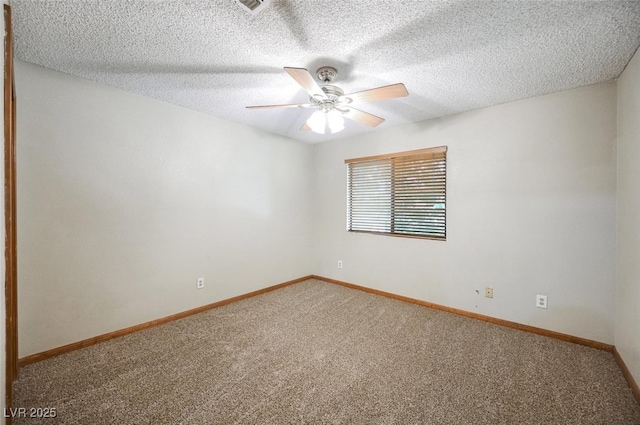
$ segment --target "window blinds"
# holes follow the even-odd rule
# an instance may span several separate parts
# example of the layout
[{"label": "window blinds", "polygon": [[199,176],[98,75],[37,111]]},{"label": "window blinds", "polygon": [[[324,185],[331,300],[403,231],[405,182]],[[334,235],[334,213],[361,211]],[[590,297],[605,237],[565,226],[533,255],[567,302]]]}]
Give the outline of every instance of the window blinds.
[{"label": "window blinds", "polygon": [[402,236],[446,239],[446,146],[415,151],[346,160],[348,168],[347,213],[347,227],[349,231],[370,232]]}]

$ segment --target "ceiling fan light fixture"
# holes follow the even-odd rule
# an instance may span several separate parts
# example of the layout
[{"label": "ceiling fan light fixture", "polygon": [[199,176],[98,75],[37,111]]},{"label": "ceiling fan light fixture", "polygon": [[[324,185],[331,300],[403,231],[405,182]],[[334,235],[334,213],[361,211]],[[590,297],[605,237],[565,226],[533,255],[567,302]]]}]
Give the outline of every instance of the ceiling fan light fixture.
[{"label": "ceiling fan light fixture", "polygon": [[326,120],[325,113],[319,111],[315,111],[306,122],[310,129],[314,132],[320,134],[325,134],[326,130]]},{"label": "ceiling fan light fixture", "polygon": [[344,123],[344,119],[338,111],[334,109],[334,110],[330,111],[326,114],[327,124],[331,133],[336,133],[341,131],[345,129]]},{"label": "ceiling fan light fixture", "polygon": [[339,132],[344,129],[344,120],[341,114],[335,110],[329,111],[315,111],[306,122],[307,126],[315,133],[322,134],[330,133],[331,134]]}]

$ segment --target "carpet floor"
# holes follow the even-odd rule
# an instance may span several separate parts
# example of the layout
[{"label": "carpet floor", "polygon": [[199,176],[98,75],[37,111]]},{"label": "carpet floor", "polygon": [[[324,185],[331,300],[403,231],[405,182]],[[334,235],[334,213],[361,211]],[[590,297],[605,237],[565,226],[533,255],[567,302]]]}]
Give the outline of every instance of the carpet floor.
[{"label": "carpet floor", "polygon": [[511,329],[319,281],[311,280],[23,367],[14,388],[16,407],[56,408],[56,419],[16,418],[14,424],[139,424],[490,424],[640,424],[640,410],[611,353]]}]

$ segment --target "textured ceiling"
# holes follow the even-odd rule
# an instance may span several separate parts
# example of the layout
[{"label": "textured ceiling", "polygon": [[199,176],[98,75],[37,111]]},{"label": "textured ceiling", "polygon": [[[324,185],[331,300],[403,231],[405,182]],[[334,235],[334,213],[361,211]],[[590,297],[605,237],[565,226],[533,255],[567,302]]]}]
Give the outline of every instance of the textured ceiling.
[{"label": "textured ceiling", "polygon": [[[137,1],[111,0],[54,1],[12,0],[15,40],[15,54],[18,59],[88,79],[307,142],[320,142],[614,79],[618,77],[640,44],[640,1],[527,1],[273,0],[256,15],[247,13],[233,0]],[[299,130],[312,111],[308,109],[248,110],[244,106],[251,105],[308,102],[308,96],[284,70],[283,66],[307,68],[312,74],[322,64],[336,67],[339,75],[334,83],[348,93],[403,81],[410,93],[407,97],[362,105],[358,108],[387,119],[374,130],[347,119],[345,131],[327,136]]]}]

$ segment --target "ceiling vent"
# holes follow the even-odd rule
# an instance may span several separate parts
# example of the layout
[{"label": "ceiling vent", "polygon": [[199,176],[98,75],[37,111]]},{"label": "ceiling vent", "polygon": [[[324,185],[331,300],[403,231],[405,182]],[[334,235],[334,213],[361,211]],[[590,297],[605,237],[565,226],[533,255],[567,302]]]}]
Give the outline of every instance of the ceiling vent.
[{"label": "ceiling vent", "polygon": [[256,14],[265,8],[272,0],[235,0],[241,7],[244,10],[252,14]]}]

